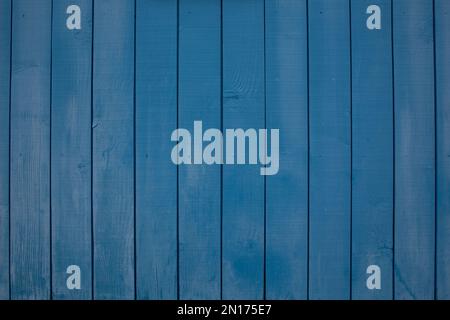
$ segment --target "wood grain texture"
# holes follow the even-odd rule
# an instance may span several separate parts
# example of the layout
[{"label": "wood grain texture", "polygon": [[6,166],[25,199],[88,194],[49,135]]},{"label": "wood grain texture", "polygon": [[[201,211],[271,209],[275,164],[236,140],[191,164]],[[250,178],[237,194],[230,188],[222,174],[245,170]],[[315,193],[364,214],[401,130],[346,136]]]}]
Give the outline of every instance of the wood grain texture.
[{"label": "wood grain texture", "polygon": [[433,47],[433,2],[425,0],[395,0],[393,4],[394,30],[395,138],[395,265],[395,299],[434,299],[435,214],[435,153],[434,78]]},{"label": "wood grain texture", "polygon": [[[180,299],[220,299],[221,261],[221,167],[217,165],[208,165],[204,163],[190,166],[183,165],[179,167],[179,263]],[[210,128],[221,128],[221,0],[181,0],[179,6],[179,97],[178,112],[179,120],[178,127],[189,129],[192,134],[194,121],[202,121],[204,131]]]},{"label": "wood grain texture", "polygon": [[134,155],[133,122],[134,114],[134,22],[135,10],[133,1],[123,0],[114,0],[110,1],[96,0],[94,4],[94,11],[93,102],[93,191],[94,243],[94,299],[133,299],[135,294],[134,269]]},{"label": "wood grain texture", "polygon": [[[225,165],[223,169],[223,241],[222,246],[223,262],[222,279],[223,283],[222,292],[224,299],[262,299],[264,294],[264,177],[259,175],[259,166]],[[223,128],[259,129],[264,127],[264,1],[260,0],[228,0],[223,2]]]},{"label": "wood grain texture", "polygon": [[351,147],[350,49],[349,0],[339,0],[333,1],[319,0],[309,2],[309,11],[310,99],[310,187],[309,283],[309,298],[314,299],[348,299],[350,295],[350,209]]},{"label": "wood grain texture", "polygon": [[[370,30],[365,26],[369,15],[365,11],[374,2],[367,0],[352,2],[352,156],[352,299],[393,299],[392,278],[393,242],[393,103],[391,1],[385,0],[376,2],[381,10],[381,30]],[[381,272],[381,290],[369,290],[366,285],[368,276],[367,268],[372,265],[380,266]]]},{"label": "wood grain texture", "polygon": [[172,144],[170,140],[171,132],[177,127],[177,1],[138,0],[136,14],[136,154],[136,230],[137,240],[136,245],[137,299],[177,299],[177,168],[170,160]]},{"label": "wood grain texture", "polygon": [[303,299],[307,298],[308,256],[308,70],[307,47],[307,1],[287,0],[277,0],[275,1],[266,1],[266,15],[265,19],[266,37],[266,103],[267,129],[280,128],[280,170],[277,175],[266,177],[266,200],[266,293],[268,299]]},{"label": "wood grain texture", "polygon": [[[367,299],[450,299],[450,0],[151,0],[0,0],[0,299]],[[194,121],[202,121],[204,129],[280,129],[280,163],[278,175],[261,177],[259,165],[175,165],[171,160],[171,134],[177,127],[192,130]],[[67,30],[67,7],[73,3],[81,7],[81,30]],[[81,266],[81,290],[67,290],[68,265]],[[368,6],[377,4],[381,9],[381,30],[367,29]],[[367,289],[368,265],[381,267],[381,290]]]},{"label": "wood grain texture", "polygon": [[12,42],[11,115],[11,184],[10,223],[11,259],[10,263],[11,277],[11,299],[50,299],[50,159],[50,111],[51,59],[51,18],[52,4],[50,0],[40,0],[34,1],[18,0],[13,3],[12,27],[14,36]]},{"label": "wood grain texture", "polygon": [[9,133],[10,125],[9,121],[10,107],[10,59],[11,37],[11,0],[5,0],[0,2],[0,300],[5,300],[9,299],[9,243],[10,239],[9,234],[9,145],[10,137]]},{"label": "wood grain texture", "polygon": [[435,4],[436,58],[436,91],[437,143],[437,205],[437,215],[436,219],[437,231],[437,264],[436,287],[437,299],[450,300],[450,188],[450,84],[450,2],[445,0],[436,0]]},{"label": "wood grain texture", "polygon": [[[51,148],[52,236],[52,271],[53,299],[90,299],[92,295],[91,230],[91,78],[92,72],[91,63],[92,41],[92,0],[71,1],[55,1],[53,5],[52,58],[52,137]],[[71,5],[78,5],[81,10],[81,30],[70,30],[66,27],[67,9]],[[66,282],[68,275],[67,268],[72,265],[80,266],[81,273],[81,289],[71,290],[67,288]]]}]

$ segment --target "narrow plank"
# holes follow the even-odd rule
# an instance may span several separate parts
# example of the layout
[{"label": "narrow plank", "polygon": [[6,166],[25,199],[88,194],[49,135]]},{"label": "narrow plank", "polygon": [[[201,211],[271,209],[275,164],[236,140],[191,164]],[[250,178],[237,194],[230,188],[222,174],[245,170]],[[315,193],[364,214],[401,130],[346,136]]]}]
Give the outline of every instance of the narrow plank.
[{"label": "narrow plank", "polygon": [[94,230],[94,299],[134,299],[134,184],[133,177],[134,151],[133,130],[134,60],[134,1],[116,0],[107,1],[97,0],[94,4],[94,56],[93,66],[94,70],[93,85],[93,202]]},{"label": "narrow plank", "polygon": [[[373,13],[367,15],[367,9],[375,2],[368,0],[352,1],[352,85],[352,131],[353,135],[352,190],[352,299],[393,299],[392,279],[393,243],[393,102],[392,54],[391,0],[381,0],[375,3],[381,9],[381,29],[370,30],[367,26],[367,20]],[[381,271],[381,289],[368,289],[366,281],[371,274],[367,274],[368,266],[378,266]]]},{"label": "narrow plank", "polygon": [[266,87],[267,129],[278,128],[281,134],[279,171],[277,175],[267,177],[266,199],[266,287],[268,299],[303,299],[307,298],[308,233],[308,90],[307,27],[307,6],[305,0],[275,0],[266,2]]},{"label": "narrow plank", "polygon": [[329,1],[328,0],[310,1],[309,6],[310,105],[310,212],[309,298],[314,299],[348,299],[350,295],[350,173],[351,168],[350,131],[350,55],[349,0]]},{"label": "narrow plank", "polygon": [[[223,283],[222,292],[224,299],[262,299],[264,294],[264,176],[260,176],[260,167],[255,165],[226,165],[223,169],[223,208],[222,279]],[[223,130],[239,128],[245,129],[252,128],[257,129],[264,128],[264,1],[260,0],[241,1],[237,0],[223,1]]]},{"label": "narrow plank", "polygon": [[[202,164],[182,165],[179,169],[179,267],[180,299],[220,299],[221,262],[220,251],[221,240],[220,236],[221,220],[221,167],[217,165]],[[212,128],[221,128],[221,0],[182,0],[179,5],[179,112],[179,127],[188,129],[193,133],[194,121],[202,121],[203,131]]]},{"label": "narrow plank", "polygon": [[11,0],[0,1],[0,271],[0,300],[5,300],[9,299],[9,130],[10,126],[9,119],[10,95],[10,59],[11,37]]},{"label": "narrow plank", "polygon": [[50,0],[40,0],[34,1],[18,0],[13,3],[12,29],[14,34],[12,42],[11,115],[11,200],[10,207],[11,221],[10,237],[11,245],[11,299],[50,299],[50,106],[51,62],[51,16],[52,4]]},{"label": "narrow plank", "polygon": [[[53,2],[52,57],[52,129],[51,155],[52,229],[52,271],[53,299],[91,299],[92,284],[91,243],[91,62],[92,40],[92,0],[82,0],[74,1],[65,0]],[[66,14],[70,5],[77,5],[81,11],[81,29],[68,30],[66,20],[74,13]],[[69,289],[65,281],[73,273],[67,268],[74,265],[79,266],[81,274],[81,289]]]},{"label": "narrow plank", "polygon": [[436,284],[437,298],[449,300],[450,298],[450,188],[450,84],[450,2],[445,0],[436,0],[435,6],[436,32],[436,86],[437,137],[437,204],[437,267]]},{"label": "narrow plank", "polygon": [[423,0],[395,0],[393,4],[394,23],[393,27],[394,33],[395,147],[395,264],[395,295],[395,299],[432,299],[434,295],[435,216],[435,147],[434,104],[433,39],[433,1]]},{"label": "narrow plank", "polygon": [[136,231],[137,299],[177,299],[177,168],[170,160],[172,144],[170,140],[171,133],[177,125],[177,0],[137,0],[136,37],[136,187]]}]

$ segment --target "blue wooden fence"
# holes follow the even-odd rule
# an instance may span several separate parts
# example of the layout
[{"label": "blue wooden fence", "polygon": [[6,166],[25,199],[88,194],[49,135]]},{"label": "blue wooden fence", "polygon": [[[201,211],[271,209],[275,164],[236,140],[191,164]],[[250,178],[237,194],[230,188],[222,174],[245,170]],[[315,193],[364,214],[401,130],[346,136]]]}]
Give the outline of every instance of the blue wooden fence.
[{"label": "blue wooden fence", "polygon": [[[0,299],[450,299],[450,0],[24,0],[0,0]],[[175,143],[169,138],[175,128],[191,128],[200,119],[205,128],[278,128],[280,132],[280,167],[277,175],[260,176],[258,165],[176,165],[169,159]],[[378,12],[381,25],[370,27],[370,17]],[[74,274],[80,285],[70,286]],[[377,286],[370,286],[375,274]]]}]

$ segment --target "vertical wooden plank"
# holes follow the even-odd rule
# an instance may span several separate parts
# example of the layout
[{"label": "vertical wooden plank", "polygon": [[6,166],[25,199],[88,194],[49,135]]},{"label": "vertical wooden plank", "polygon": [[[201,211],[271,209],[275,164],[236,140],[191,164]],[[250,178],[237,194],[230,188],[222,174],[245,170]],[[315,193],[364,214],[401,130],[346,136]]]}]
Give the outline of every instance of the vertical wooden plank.
[{"label": "vertical wooden plank", "polygon": [[266,202],[266,260],[267,264],[266,277],[267,299],[303,299],[307,298],[308,232],[308,71],[307,46],[307,5],[305,0],[275,0],[266,2],[266,87],[267,129],[276,128],[280,129],[280,167],[277,175],[267,177]]},{"label": "vertical wooden plank", "polygon": [[9,139],[9,131],[10,125],[9,121],[10,93],[10,59],[11,37],[11,0],[0,1],[0,300],[4,300],[9,299]]},{"label": "vertical wooden plank", "polygon": [[177,127],[177,0],[162,1],[158,0],[137,0],[136,34],[137,38],[136,47],[136,221],[137,299],[177,299],[177,168],[170,160],[172,144],[170,140],[171,132]]},{"label": "vertical wooden plank", "polygon": [[351,168],[350,131],[350,51],[349,0],[326,1],[328,0],[319,0],[309,2],[310,105],[310,262],[310,279],[309,294],[311,299],[348,299],[350,294],[350,173]]},{"label": "vertical wooden plank", "polygon": [[[381,0],[374,2],[370,0],[352,1],[352,73],[352,114],[353,132],[352,191],[352,299],[392,299],[393,223],[393,102],[391,0]],[[368,267],[374,265],[381,268],[381,289],[369,289],[366,283],[369,276],[367,273]],[[377,5],[381,11],[381,29],[370,30],[367,26],[367,19],[374,13],[366,14],[371,5]]]},{"label": "vertical wooden plank", "polygon": [[446,0],[436,0],[435,6],[436,48],[436,86],[437,137],[437,204],[437,273],[436,278],[437,299],[450,299],[450,188],[450,59],[450,2]]},{"label": "vertical wooden plank", "polygon": [[39,0],[33,1],[15,0],[13,4],[13,20],[11,98],[11,222],[11,299],[50,299],[50,131],[51,38],[51,18],[52,4],[50,0]]},{"label": "vertical wooden plank", "polygon": [[396,0],[393,7],[394,23],[393,27],[394,33],[395,121],[395,247],[395,299],[432,299],[434,295],[435,214],[435,139],[433,49],[433,2],[426,0]]},{"label": "vertical wooden plank", "polygon": [[[202,164],[183,165],[179,167],[179,263],[180,299],[220,299],[221,262],[220,252],[221,240],[221,167],[217,165]],[[179,11],[179,127],[188,129],[194,134],[194,121],[202,121],[203,132],[210,128],[221,128],[221,0],[180,0]]]},{"label": "vertical wooden plank", "polygon": [[[52,207],[52,255],[53,299],[90,299],[92,290],[91,237],[91,63],[92,41],[92,0],[68,1],[54,1],[53,7],[52,54],[52,143],[51,147]],[[79,266],[81,273],[81,288],[69,290],[66,283],[67,278],[73,271],[68,274],[68,267],[73,265]],[[73,5],[78,6],[81,11],[81,29],[70,30],[66,25],[66,21],[70,15],[74,14],[73,10],[66,11]]]},{"label": "vertical wooden plank", "polygon": [[134,2],[126,0],[95,0],[94,5],[94,56],[93,99],[93,200],[94,228],[94,299],[134,299],[134,193],[133,170],[134,159],[133,155],[134,141],[133,137],[134,55]]},{"label": "vertical wooden plank", "polygon": [[[222,292],[224,299],[263,299],[264,278],[264,176],[260,176],[260,167],[253,165],[225,165],[223,169],[223,241],[222,246],[223,262],[222,279],[223,283]],[[260,0],[228,0],[223,3],[223,130],[239,128],[245,129],[252,128],[257,129],[264,128],[264,1]]]}]

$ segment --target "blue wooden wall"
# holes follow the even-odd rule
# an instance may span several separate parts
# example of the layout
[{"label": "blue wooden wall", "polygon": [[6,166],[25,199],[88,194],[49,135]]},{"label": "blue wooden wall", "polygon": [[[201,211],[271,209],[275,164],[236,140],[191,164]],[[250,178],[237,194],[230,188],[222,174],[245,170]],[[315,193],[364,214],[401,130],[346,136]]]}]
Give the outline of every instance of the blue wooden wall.
[{"label": "blue wooden wall", "polygon": [[[0,0],[0,299],[450,299],[450,0],[21,0]],[[257,165],[175,165],[170,161],[172,131],[180,126],[192,130],[194,120],[202,120],[204,128],[280,128],[280,169],[277,175],[261,176]],[[81,29],[69,29],[66,25],[69,5],[81,7]],[[371,4],[381,8],[381,29],[370,30],[366,24]],[[67,267],[75,265],[81,269],[81,288],[67,288]],[[377,266],[381,271],[381,288],[367,288],[368,266]]]}]

